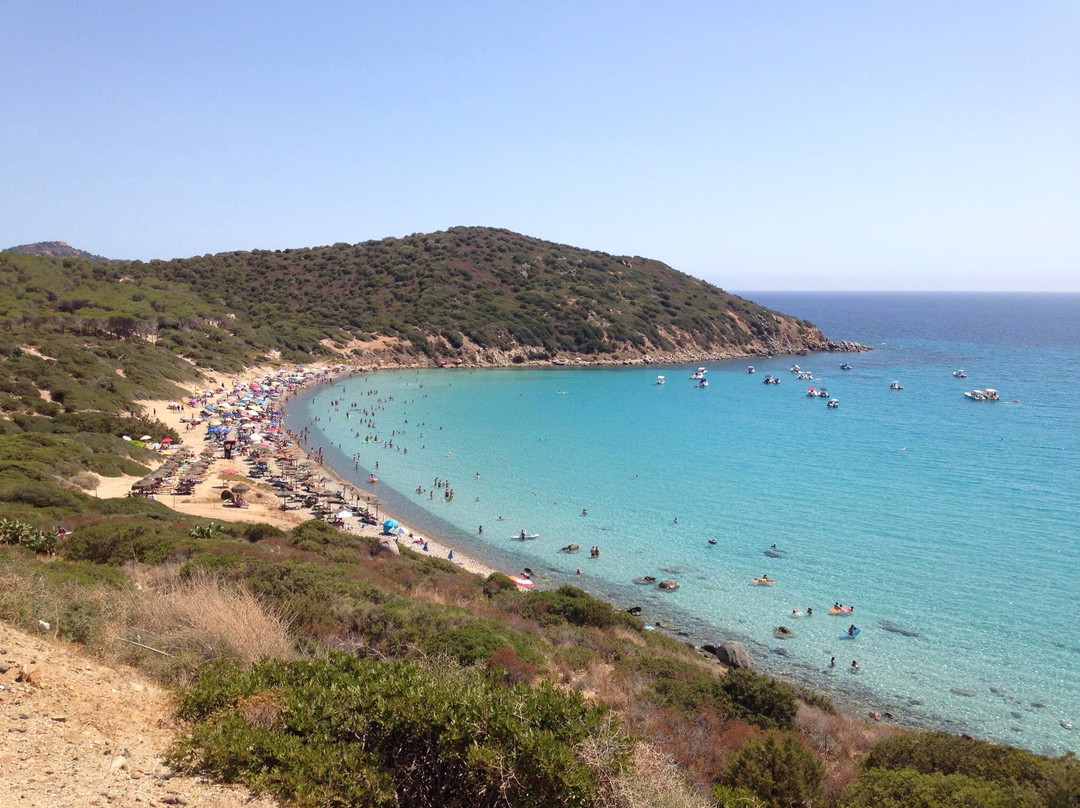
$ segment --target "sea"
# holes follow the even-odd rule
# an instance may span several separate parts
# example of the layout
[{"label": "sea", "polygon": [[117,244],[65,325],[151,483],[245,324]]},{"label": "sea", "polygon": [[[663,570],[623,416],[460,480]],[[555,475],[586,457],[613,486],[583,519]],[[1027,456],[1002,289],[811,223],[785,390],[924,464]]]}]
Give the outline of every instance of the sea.
[{"label": "sea", "polygon": [[[386,371],[348,376],[298,395],[288,406],[285,423],[357,487],[373,506],[508,572],[530,568],[539,586],[576,585],[623,608],[640,605],[647,624],[696,644],[743,641],[757,668],[827,693],[843,708],[909,726],[941,728],[1051,754],[1080,749],[1080,390],[1080,294],[744,292],[753,301],[812,322],[831,338],[859,341],[872,351],[674,365]],[[999,401],[970,400],[966,390],[996,388]],[[646,576],[679,582],[674,592],[636,581]],[[706,369],[707,388],[691,378],[699,365]],[[854,607],[850,614],[830,614],[836,603]],[[797,381],[792,364],[814,375]],[[807,397],[811,384],[829,397]]]}]

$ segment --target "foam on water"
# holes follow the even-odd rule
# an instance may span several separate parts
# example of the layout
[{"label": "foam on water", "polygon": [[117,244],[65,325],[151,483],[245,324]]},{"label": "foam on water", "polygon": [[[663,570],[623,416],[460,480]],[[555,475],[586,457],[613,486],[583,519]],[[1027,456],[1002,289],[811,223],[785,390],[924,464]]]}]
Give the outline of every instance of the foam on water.
[{"label": "foam on water", "polygon": [[[813,320],[832,336],[865,341],[876,349],[869,354],[797,357],[841,403],[831,411],[788,372],[791,357],[756,361],[757,374],[745,373],[746,362],[709,363],[709,389],[694,388],[689,367],[386,372],[315,389],[291,403],[286,423],[296,432],[320,415],[309,443],[323,446],[328,462],[360,483],[379,461],[377,493],[383,506],[508,569],[530,566],[551,584],[569,580],[623,605],[641,604],[648,620],[661,619],[701,642],[735,636],[746,641],[760,664],[836,694],[846,702],[889,711],[908,721],[965,731],[1038,750],[1076,748],[1076,736],[1060,723],[1080,724],[1080,535],[1076,499],[1080,484],[1080,405],[1069,383],[1080,371],[1080,340],[1073,332],[1046,338],[1047,306],[1004,306],[996,299],[822,296],[775,302],[760,294],[756,299]],[[381,398],[374,430],[343,414],[353,403],[370,408]],[[640,575],[675,578],[682,586],[672,594],[632,583]],[[1000,403],[970,402],[961,393],[976,386],[1000,389]],[[987,324],[987,311],[1011,314],[1007,339]],[[450,481],[455,500],[428,494],[436,477]],[[827,608],[836,601],[856,605],[852,617],[831,618]],[[1026,332],[1015,323],[1017,309],[1040,321]],[[964,341],[958,321],[967,317],[980,341]],[[1074,295],[1062,321],[1071,328],[1080,303]],[[535,542],[511,541],[521,529],[542,534]],[[752,578],[764,574],[777,580],[773,587],[753,587]],[[854,640],[840,636],[852,621],[863,629]],[[779,641],[772,631],[783,624],[795,634]],[[558,549],[574,541],[583,551],[571,556]],[[782,377],[780,386],[761,384],[766,373]],[[809,608],[812,618],[793,618],[792,610]],[[847,672],[853,658],[863,669],[858,677]],[[367,433],[378,433],[381,443],[363,443]],[[963,366],[967,380],[950,375]]]}]

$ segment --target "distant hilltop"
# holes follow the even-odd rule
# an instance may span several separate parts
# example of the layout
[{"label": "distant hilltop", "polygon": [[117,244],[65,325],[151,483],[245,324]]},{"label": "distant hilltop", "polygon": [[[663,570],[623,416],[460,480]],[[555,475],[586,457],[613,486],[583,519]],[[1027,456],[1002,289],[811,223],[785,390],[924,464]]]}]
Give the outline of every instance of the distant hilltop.
[{"label": "distant hilltop", "polygon": [[81,258],[96,262],[113,260],[79,249],[70,246],[64,241],[46,241],[10,247],[2,251],[24,254],[60,258]]}]

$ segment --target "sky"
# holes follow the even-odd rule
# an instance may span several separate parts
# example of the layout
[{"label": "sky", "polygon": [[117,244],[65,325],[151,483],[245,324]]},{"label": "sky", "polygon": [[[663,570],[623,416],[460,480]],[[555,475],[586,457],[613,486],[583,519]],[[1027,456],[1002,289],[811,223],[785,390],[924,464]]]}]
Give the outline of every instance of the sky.
[{"label": "sky", "polygon": [[577,247],[653,258],[729,290],[973,290],[1080,291],[1080,2],[827,1],[637,2],[354,0],[350,2],[68,2],[1,0],[0,16],[0,248],[55,239],[109,258],[164,259],[235,250],[297,248],[437,231],[460,225],[498,227]]}]

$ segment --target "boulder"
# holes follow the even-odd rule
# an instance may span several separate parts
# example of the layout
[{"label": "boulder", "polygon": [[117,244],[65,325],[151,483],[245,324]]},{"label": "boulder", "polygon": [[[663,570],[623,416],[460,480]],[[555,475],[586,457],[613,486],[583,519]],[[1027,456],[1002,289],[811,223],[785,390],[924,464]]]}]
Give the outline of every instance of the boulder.
[{"label": "boulder", "polygon": [[400,555],[400,549],[396,540],[390,537],[380,538],[374,549],[376,553],[386,552],[392,555]]},{"label": "boulder", "polygon": [[716,650],[715,654],[721,663],[730,667],[750,669],[752,666],[749,655],[743,643],[736,641],[729,641],[724,643]]},{"label": "boulder", "polygon": [[666,579],[657,584],[660,589],[672,591],[679,588],[679,583],[672,580]]}]

